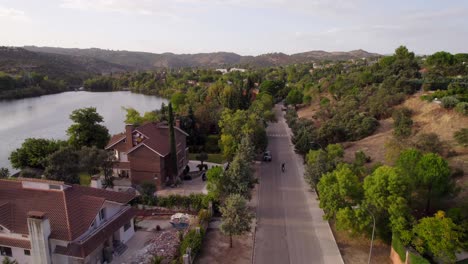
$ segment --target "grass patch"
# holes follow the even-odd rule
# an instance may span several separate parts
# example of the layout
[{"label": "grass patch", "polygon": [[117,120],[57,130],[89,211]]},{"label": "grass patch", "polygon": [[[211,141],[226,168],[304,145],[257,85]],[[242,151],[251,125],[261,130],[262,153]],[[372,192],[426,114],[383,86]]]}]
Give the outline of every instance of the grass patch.
[{"label": "grass patch", "polygon": [[80,185],[85,186],[90,186],[91,180],[91,175],[90,175],[87,173],[80,173],[79,176],[80,181]]},{"label": "grass patch", "polygon": [[[393,249],[397,252],[402,262],[403,260],[403,263],[406,259],[406,250],[401,241],[395,234],[392,239],[392,245]],[[411,263],[413,263],[412,261]]]},{"label": "grass patch", "polygon": [[[208,160],[206,160],[206,162],[210,162],[215,163],[222,164],[226,161],[221,153],[215,153],[213,154],[208,154]],[[189,160],[197,160],[196,157],[199,154],[197,153],[189,153]]]},{"label": "grass patch", "polygon": [[430,262],[422,256],[412,253],[409,254],[409,259],[411,264],[430,264]]}]

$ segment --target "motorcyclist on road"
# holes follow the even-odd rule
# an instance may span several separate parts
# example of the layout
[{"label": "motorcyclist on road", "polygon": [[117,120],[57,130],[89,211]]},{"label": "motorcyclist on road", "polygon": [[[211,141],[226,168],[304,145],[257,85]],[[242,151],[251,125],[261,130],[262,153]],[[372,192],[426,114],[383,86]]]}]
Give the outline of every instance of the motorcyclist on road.
[{"label": "motorcyclist on road", "polygon": [[285,170],[285,163],[282,163],[281,168],[284,173]]}]

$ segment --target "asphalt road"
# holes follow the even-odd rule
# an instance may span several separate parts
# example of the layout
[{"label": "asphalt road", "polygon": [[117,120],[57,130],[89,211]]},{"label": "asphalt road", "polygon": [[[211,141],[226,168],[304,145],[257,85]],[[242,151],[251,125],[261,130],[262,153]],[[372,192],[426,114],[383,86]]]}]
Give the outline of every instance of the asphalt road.
[{"label": "asphalt road", "polygon": [[[268,150],[272,151],[272,162],[262,162],[260,169],[260,182],[258,195],[257,220],[257,227],[254,250],[254,264],[321,263],[343,263],[342,259],[328,223],[322,219],[323,211],[319,208],[315,193],[311,192],[303,178],[304,167],[301,158],[295,154],[290,138],[291,132],[284,121],[280,106],[276,105],[275,109],[278,122],[269,124],[267,131],[269,142]],[[285,172],[281,172],[281,165],[284,161],[285,165]]]}]

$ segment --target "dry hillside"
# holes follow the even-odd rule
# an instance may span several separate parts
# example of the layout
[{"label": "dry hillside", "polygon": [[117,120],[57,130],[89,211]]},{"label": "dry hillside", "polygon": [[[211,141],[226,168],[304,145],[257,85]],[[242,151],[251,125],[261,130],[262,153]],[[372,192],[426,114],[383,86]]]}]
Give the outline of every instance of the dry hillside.
[{"label": "dry hillside", "polygon": [[[453,137],[454,132],[462,128],[468,128],[468,117],[451,110],[444,109],[439,104],[426,102],[420,99],[421,93],[417,93],[405,101],[400,107],[407,107],[413,111],[413,134],[410,140],[415,138],[419,133],[434,133],[438,135],[443,142],[453,150],[457,154],[448,158],[448,160],[451,166],[463,169],[464,173],[464,177],[457,179],[459,186],[468,186],[468,148],[464,148],[456,144]],[[378,162],[386,164],[385,153],[385,142],[389,141],[393,136],[393,121],[391,117],[380,121],[380,125],[378,129],[374,134],[359,141],[345,143],[345,160],[349,162],[353,161],[355,152],[361,150],[365,152],[372,160],[371,164]],[[318,110],[318,106],[314,105],[298,111],[298,116],[311,119]],[[468,193],[466,189],[461,196],[465,197]]]}]

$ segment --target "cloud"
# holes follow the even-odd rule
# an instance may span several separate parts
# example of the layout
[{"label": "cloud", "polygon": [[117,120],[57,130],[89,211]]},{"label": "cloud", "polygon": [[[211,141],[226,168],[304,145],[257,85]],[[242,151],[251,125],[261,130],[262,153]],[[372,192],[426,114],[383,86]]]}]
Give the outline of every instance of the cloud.
[{"label": "cloud", "polygon": [[0,18],[4,18],[17,21],[29,21],[30,19],[25,13],[24,11],[12,8],[8,8],[0,6]]},{"label": "cloud", "polygon": [[60,6],[63,8],[86,10],[92,10],[104,12],[114,12],[130,14],[151,15],[164,15],[175,16],[185,10],[192,11],[213,8],[255,8],[285,10],[304,13],[325,14],[336,13],[342,14],[354,10],[358,10],[358,5],[367,0],[61,0]]}]

